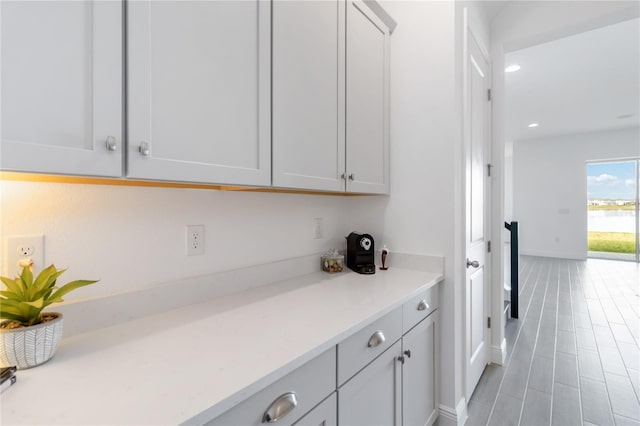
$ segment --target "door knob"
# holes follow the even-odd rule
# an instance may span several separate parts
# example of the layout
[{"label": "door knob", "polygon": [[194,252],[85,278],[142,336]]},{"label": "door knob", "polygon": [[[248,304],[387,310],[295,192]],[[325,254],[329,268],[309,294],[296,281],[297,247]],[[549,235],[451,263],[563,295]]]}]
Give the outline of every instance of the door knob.
[{"label": "door knob", "polygon": [[478,268],[479,267],[479,263],[477,260],[471,261],[467,258],[466,263],[466,267],[469,268],[470,266],[474,268]]}]

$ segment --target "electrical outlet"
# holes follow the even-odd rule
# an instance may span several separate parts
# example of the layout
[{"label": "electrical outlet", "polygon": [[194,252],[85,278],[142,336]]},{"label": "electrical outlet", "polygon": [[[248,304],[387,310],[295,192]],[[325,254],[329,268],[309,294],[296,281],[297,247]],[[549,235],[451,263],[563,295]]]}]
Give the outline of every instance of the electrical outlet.
[{"label": "electrical outlet", "polygon": [[322,239],[324,233],[323,218],[313,218],[312,223],[313,227],[312,232],[313,230],[313,239]]},{"label": "electrical outlet", "polygon": [[22,236],[15,236],[7,237],[5,241],[5,249],[4,253],[6,253],[5,260],[3,267],[3,275],[12,277],[20,273],[22,269],[19,262],[30,258],[33,262],[34,271],[39,272],[44,266],[44,235],[26,235]]},{"label": "electrical outlet", "polygon": [[187,225],[186,228],[186,256],[200,255],[204,254],[205,250],[204,243],[204,225]]}]

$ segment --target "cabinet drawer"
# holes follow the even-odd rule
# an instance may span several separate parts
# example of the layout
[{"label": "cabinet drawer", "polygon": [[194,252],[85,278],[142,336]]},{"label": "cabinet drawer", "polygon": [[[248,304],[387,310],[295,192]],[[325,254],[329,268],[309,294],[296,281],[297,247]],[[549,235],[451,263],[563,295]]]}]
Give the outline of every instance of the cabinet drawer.
[{"label": "cabinet drawer", "polygon": [[438,307],[438,286],[433,286],[421,292],[403,305],[403,334],[407,332],[430,314]]},{"label": "cabinet drawer", "polygon": [[[273,413],[285,412],[277,423],[281,425],[291,425],[312,409],[335,390],[336,351],[334,347],[310,361],[271,385],[242,402],[208,423],[209,425],[228,426],[255,426],[266,424],[265,414],[270,408],[274,408]],[[291,405],[296,405],[290,410]]]},{"label": "cabinet drawer", "polygon": [[402,309],[398,308],[359,331],[342,342],[338,344],[338,385],[340,386],[356,373],[388,348],[402,336]]}]

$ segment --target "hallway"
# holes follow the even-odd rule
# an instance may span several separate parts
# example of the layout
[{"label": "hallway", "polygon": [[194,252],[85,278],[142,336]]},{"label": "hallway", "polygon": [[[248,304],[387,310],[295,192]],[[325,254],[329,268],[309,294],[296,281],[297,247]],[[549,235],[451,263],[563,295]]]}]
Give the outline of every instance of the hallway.
[{"label": "hallway", "polygon": [[580,261],[522,256],[520,271],[520,319],[509,319],[505,332],[507,341],[507,359],[504,366],[488,365],[468,405],[468,425],[640,425],[640,265],[636,263],[594,259]]}]

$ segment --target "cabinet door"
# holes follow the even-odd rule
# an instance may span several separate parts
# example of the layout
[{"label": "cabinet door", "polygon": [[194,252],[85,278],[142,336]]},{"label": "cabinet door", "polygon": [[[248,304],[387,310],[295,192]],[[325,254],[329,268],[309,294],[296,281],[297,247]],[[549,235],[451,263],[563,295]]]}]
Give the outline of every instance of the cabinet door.
[{"label": "cabinet door", "polygon": [[437,416],[436,407],[436,375],[437,346],[436,341],[437,311],[421,322],[403,337],[403,352],[406,360],[403,366],[402,384],[403,404],[403,426],[421,426],[433,424]]},{"label": "cabinet door", "polygon": [[122,1],[1,1],[0,5],[1,25],[1,119],[2,123],[0,167],[5,170],[83,175],[120,176],[122,172],[123,145],[122,140]]},{"label": "cabinet door", "polygon": [[139,1],[128,2],[128,98],[129,104],[127,176],[135,178],[248,185],[269,185],[271,157],[270,144],[270,3],[264,0],[176,1]]},{"label": "cabinet door", "polygon": [[401,424],[401,370],[399,359],[401,347],[400,340],[341,387],[338,391],[338,422],[340,426],[362,425],[360,426],[383,425],[391,426]]},{"label": "cabinet door", "polygon": [[293,426],[337,426],[337,400],[335,392],[333,394],[295,423]]},{"label": "cabinet door", "polygon": [[349,0],[346,25],[346,50],[347,54],[346,69],[346,148],[347,191],[367,193],[389,193],[389,141],[390,137],[389,118],[389,29],[361,0]]},{"label": "cabinet door", "polygon": [[306,1],[274,0],[273,5],[273,186],[336,191],[344,191],[345,146],[344,121],[344,27],[345,5],[344,0],[314,0]]}]

